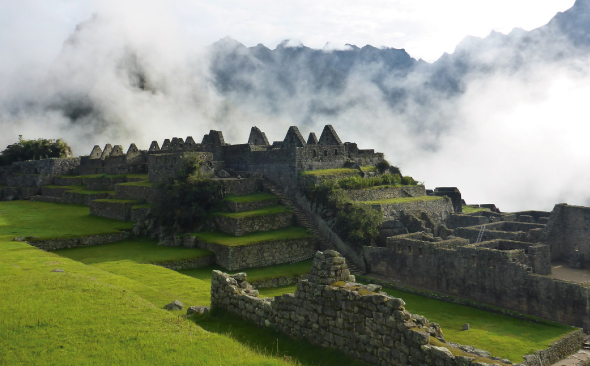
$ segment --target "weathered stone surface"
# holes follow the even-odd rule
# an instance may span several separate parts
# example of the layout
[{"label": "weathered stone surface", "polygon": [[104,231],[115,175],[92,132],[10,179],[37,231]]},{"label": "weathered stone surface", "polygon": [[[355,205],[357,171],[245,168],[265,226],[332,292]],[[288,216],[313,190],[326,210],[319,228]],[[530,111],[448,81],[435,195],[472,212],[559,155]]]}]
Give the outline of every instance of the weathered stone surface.
[{"label": "weathered stone surface", "polygon": [[132,233],[126,232],[119,232],[119,233],[95,235],[75,238],[57,239],[36,239],[32,238],[26,240],[29,244],[43,250],[50,251],[60,249],[100,245],[124,240],[130,237]]},{"label": "weathered stone surface", "polygon": [[168,310],[182,310],[183,308],[183,303],[178,300],[174,300],[174,301],[164,306],[165,309]]},{"label": "weathered stone surface", "polygon": [[55,268],[57,269],[54,269],[50,272],[63,272],[61,273],[65,272],[63,269]]},{"label": "weathered stone surface", "polygon": [[293,224],[293,212],[286,212],[269,215],[252,216],[236,218],[220,215],[216,215],[214,218],[216,224],[219,229],[224,232],[236,236],[240,236],[252,232],[276,230],[290,226]]},{"label": "weathered stone surface", "polygon": [[192,306],[187,309],[187,316],[193,315],[194,314],[198,314],[203,315],[201,314],[206,314],[210,311],[210,307],[204,306]]}]

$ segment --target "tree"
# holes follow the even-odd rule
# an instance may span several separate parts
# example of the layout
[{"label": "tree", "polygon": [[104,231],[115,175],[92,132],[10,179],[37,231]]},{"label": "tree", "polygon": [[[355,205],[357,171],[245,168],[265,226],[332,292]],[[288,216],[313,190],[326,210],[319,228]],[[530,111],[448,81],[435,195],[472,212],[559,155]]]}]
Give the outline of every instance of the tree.
[{"label": "tree", "polygon": [[17,161],[34,160],[38,160],[50,158],[63,158],[73,156],[71,148],[66,142],[61,139],[54,140],[41,138],[34,140],[27,140],[22,138],[22,135],[19,135],[19,141],[14,144],[8,145],[6,149],[0,153],[0,165],[9,165]]}]

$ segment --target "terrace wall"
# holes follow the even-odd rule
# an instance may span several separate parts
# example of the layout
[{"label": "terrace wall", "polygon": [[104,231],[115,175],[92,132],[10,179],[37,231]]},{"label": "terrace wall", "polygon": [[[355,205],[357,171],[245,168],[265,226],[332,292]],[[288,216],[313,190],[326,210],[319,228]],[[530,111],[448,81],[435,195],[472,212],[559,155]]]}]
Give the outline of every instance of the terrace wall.
[{"label": "terrace wall", "polygon": [[389,187],[385,188],[376,187],[369,189],[347,191],[347,195],[353,200],[358,201],[372,201],[395,198],[418,197],[426,196],[425,186],[420,185],[416,186]]},{"label": "terrace wall", "polygon": [[364,255],[369,271],[381,275],[435,291],[463,297],[574,326],[590,330],[590,289],[577,284],[530,273],[531,269],[522,263],[522,253],[496,250],[471,245],[454,247],[438,247],[436,243],[426,243],[421,253],[417,248],[399,251],[397,244],[412,245],[407,235],[388,238],[388,248],[364,247]]},{"label": "terrace wall", "polygon": [[370,204],[373,208],[383,213],[384,221],[399,219],[402,212],[406,214],[424,212],[428,214],[436,225],[445,224],[449,216],[453,211],[451,200],[447,197],[441,197],[441,199],[430,201],[423,201],[399,203],[379,204]]}]

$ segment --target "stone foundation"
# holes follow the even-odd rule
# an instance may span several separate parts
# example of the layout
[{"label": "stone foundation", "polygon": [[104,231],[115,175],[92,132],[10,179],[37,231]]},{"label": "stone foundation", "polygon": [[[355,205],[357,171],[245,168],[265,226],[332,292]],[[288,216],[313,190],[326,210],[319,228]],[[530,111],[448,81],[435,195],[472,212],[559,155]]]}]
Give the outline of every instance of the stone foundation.
[{"label": "stone foundation", "polygon": [[90,203],[90,214],[92,215],[104,217],[122,221],[130,221],[131,217],[131,207],[139,202],[115,201],[99,200],[95,200]]},{"label": "stone foundation", "polygon": [[209,266],[215,264],[215,259],[214,255],[211,255],[203,257],[181,261],[167,262],[153,263],[151,264],[156,265],[177,271],[180,270],[200,268]]},{"label": "stone foundation", "polygon": [[120,233],[109,234],[105,234],[82,237],[75,238],[53,239],[27,239],[27,243],[40,249],[47,251],[70,248],[92,246],[110,243],[124,240],[130,237],[132,233],[126,232],[118,232]]},{"label": "stone foundation", "polygon": [[260,231],[267,231],[280,229],[293,225],[293,212],[287,212],[276,214],[259,216],[255,216],[239,218],[235,218],[219,215],[215,215],[214,220],[218,228],[223,232],[236,236],[240,236],[248,233]]},{"label": "stone foundation", "polygon": [[278,197],[275,199],[262,201],[246,202],[240,203],[242,202],[237,202],[225,201],[225,204],[228,209],[233,212],[241,212],[254,210],[265,207],[277,205],[280,202]]},{"label": "stone foundation", "polygon": [[418,185],[420,186],[413,186],[391,187],[384,188],[376,187],[369,189],[346,191],[347,195],[354,201],[373,201],[385,199],[426,196],[426,191],[424,186]]}]

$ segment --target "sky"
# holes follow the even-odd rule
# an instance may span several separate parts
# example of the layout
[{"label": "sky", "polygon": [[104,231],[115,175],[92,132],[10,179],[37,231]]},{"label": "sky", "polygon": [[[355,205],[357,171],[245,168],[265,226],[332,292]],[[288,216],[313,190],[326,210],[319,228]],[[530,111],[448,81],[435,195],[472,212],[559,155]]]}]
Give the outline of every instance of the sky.
[{"label": "sky", "polygon": [[[93,144],[136,142],[141,149],[146,149],[152,139],[192,135],[199,141],[199,133],[213,128],[222,129],[229,143],[242,143],[254,119],[273,141],[282,139],[292,121],[277,122],[259,115],[235,129],[212,124],[213,112],[220,104],[220,97],[204,83],[206,71],[196,69],[190,61],[204,47],[228,35],[249,47],[261,43],[272,49],[286,38],[313,48],[339,49],[346,45],[404,48],[414,58],[434,62],[445,52],[451,53],[465,36],[485,37],[492,31],[507,33],[516,27],[530,30],[545,25],[557,12],[569,9],[575,0],[530,1],[504,0],[489,1],[375,0],[362,2],[349,0],[248,1],[124,0],[0,0],[0,131],[0,145],[6,145],[22,133],[26,138],[63,137],[73,146],[76,155],[88,154]],[[386,157],[431,188],[439,186],[458,186],[469,203],[495,203],[504,210],[551,209],[558,201],[590,206],[590,198],[584,183],[590,179],[586,166],[590,165],[590,153],[584,151],[586,131],[583,116],[590,114],[585,102],[590,91],[590,73],[573,75],[567,68],[532,70],[527,77],[497,77],[470,83],[467,91],[454,106],[456,133],[440,137],[440,151],[430,155],[418,149],[418,142],[405,132],[399,116],[393,116],[374,98],[372,107],[348,113],[339,121],[318,121],[315,132],[321,134],[321,122],[333,123],[344,141],[359,141],[359,146],[385,152]],[[96,138],[89,137],[88,125],[71,126],[54,114],[12,114],[11,106],[37,100],[50,101],[53,93],[64,90],[77,93],[86,93],[107,107],[113,119],[123,121]],[[124,48],[126,41],[142,51],[146,67],[168,93],[151,97],[132,93],[117,78],[109,52]],[[91,18],[95,14],[112,21],[98,38],[91,38],[74,54],[64,53],[64,42],[79,24]],[[144,132],[131,140],[121,138],[125,129]],[[50,82],[46,80],[51,69],[59,78]],[[372,123],[358,132],[359,120]],[[166,135],[162,135],[162,121],[166,121]],[[345,97],[353,97],[358,90],[353,90]],[[94,50],[101,50],[98,58]]]}]

